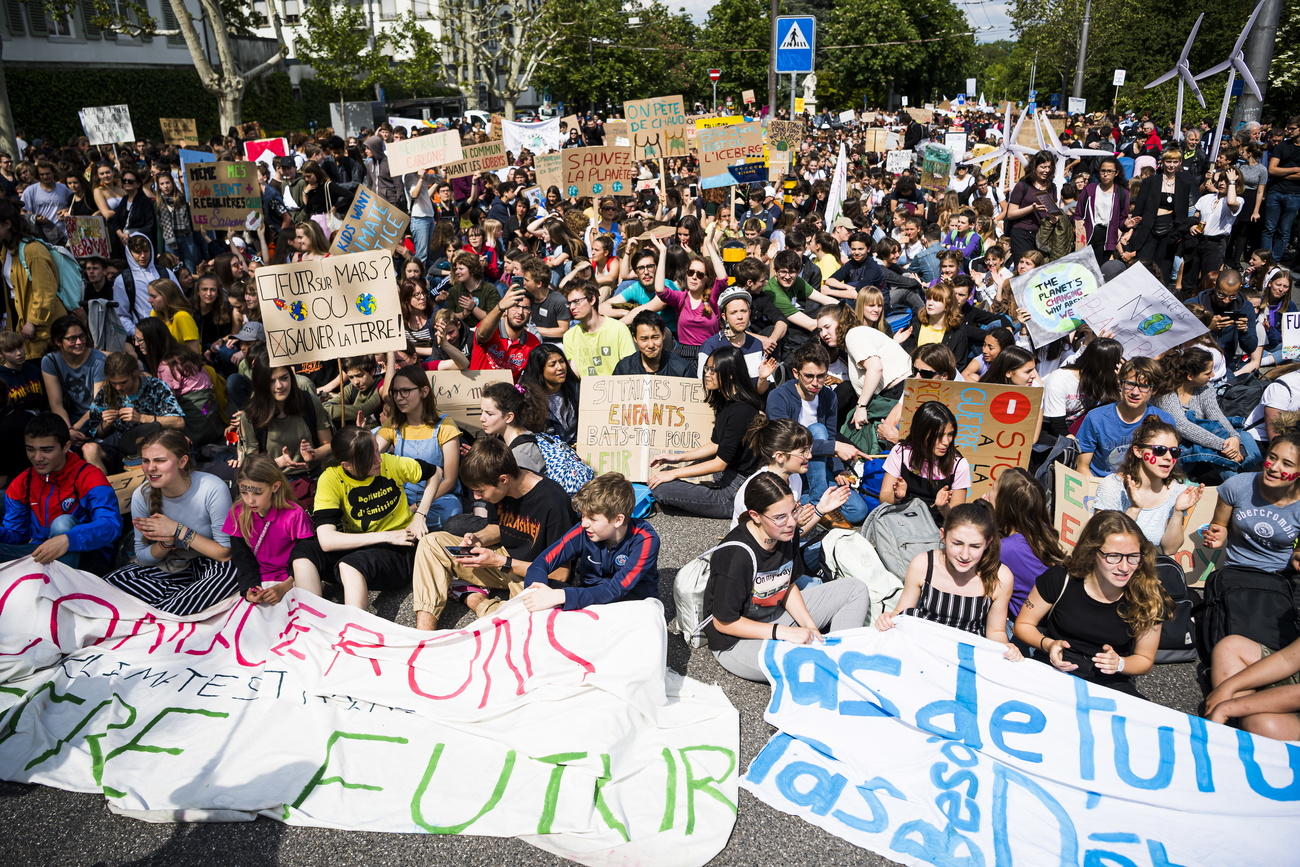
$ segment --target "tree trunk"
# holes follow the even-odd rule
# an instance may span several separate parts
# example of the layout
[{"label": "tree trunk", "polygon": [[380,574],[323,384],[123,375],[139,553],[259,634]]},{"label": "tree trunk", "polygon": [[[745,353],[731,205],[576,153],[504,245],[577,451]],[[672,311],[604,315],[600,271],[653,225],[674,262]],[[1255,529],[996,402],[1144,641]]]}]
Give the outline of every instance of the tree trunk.
[{"label": "tree trunk", "polygon": [[503,101],[504,105],[503,110],[504,117],[508,120],[515,120],[516,102],[516,96],[508,96]]},{"label": "tree trunk", "polygon": [[19,162],[23,157],[17,150],[16,127],[7,91],[7,85],[3,60],[3,50],[2,43],[0,43],[0,147],[11,155],[15,163]]},{"label": "tree trunk", "polygon": [[244,92],[243,81],[237,85],[231,82],[226,82],[217,93],[219,108],[220,127],[222,135],[227,134],[232,127],[238,127],[242,121],[242,100]]}]

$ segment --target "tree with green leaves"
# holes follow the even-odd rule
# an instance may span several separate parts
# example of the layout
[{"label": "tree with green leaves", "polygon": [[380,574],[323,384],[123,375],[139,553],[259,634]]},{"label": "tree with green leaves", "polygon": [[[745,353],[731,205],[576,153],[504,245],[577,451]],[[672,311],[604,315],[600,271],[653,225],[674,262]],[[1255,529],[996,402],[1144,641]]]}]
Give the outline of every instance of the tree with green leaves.
[{"label": "tree with green leaves", "polygon": [[296,52],[300,60],[312,66],[317,78],[339,95],[339,110],[342,117],[346,92],[371,87],[384,76],[389,67],[387,34],[383,31],[372,37],[365,14],[360,7],[344,2],[336,3],[331,0],[309,0],[297,30]]},{"label": "tree with green leaves", "polygon": [[720,0],[711,8],[700,37],[700,44],[705,50],[703,55],[693,55],[700,60],[697,74],[702,76],[707,68],[714,67],[722,70],[717,89],[720,93],[737,94],[751,88],[758,96],[766,94],[771,45],[769,6],[768,0]]}]

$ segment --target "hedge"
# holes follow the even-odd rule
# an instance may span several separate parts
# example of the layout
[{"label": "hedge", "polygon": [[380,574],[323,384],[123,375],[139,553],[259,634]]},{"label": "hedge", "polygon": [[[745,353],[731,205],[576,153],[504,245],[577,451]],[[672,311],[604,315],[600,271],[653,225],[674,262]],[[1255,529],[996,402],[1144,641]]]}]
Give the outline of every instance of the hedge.
[{"label": "hedge", "polygon": [[[218,129],[218,105],[216,97],[204,90],[194,68],[117,68],[74,66],[28,66],[5,64],[6,84],[17,128],[29,138],[42,137],[61,143],[82,134],[78,114],[80,107],[128,103],[136,135],[161,140],[158,117],[195,117],[201,140],[225,131]],[[269,135],[307,128],[312,119],[320,126],[329,126],[329,104],[339,97],[314,79],[303,79],[300,98],[294,98],[287,73],[282,71],[259,78],[246,88],[242,111],[243,121],[259,120]],[[373,98],[368,90],[359,89],[347,99]]]}]

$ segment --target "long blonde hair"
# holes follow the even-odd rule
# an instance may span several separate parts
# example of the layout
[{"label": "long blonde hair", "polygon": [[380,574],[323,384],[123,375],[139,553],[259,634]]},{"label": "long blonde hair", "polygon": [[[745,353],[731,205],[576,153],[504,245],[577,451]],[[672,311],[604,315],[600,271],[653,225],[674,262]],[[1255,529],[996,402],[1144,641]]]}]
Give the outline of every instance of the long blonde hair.
[{"label": "long blonde hair", "polygon": [[[854,309],[855,316],[857,324],[864,325],[892,336],[892,330],[886,321],[885,298],[884,293],[877,287],[868,285],[859,290]],[[879,304],[881,308],[881,314],[879,320],[874,323],[867,322],[864,317],[865,308],[870,304]]]},{"label": "long blonde hair", "polygon": [[1095,513],[1082,530],[1078,543],[1065,564],[1069,576],[1083,580],[1095,570],[1095,557],[1109,535],[1127,535],[1137,540],[1141,554],[1140,563],[1125,587],[1117,611],[1128,627],[1132,637],[1139,637],[1150,629],[1163,623],[1172,607],[1172,600],[1157,577],[1155,562],[1156,552],[1133,519],[1123,512],[1111,510],[1103,510]]},{"label": "long blonde hair", "polygon": [[[268,517],[272,511],[290,508],[289,489],[288,481],[280,468],[270,456],[260,453],[251,453],[244,456],[236,477],[236,484],[242,481],[269,486],[272,491]],[[246,507],[242,501],[237,501],[232,508],[241,537],[247,542],[252,543],[251,536],[253,510]]]}]

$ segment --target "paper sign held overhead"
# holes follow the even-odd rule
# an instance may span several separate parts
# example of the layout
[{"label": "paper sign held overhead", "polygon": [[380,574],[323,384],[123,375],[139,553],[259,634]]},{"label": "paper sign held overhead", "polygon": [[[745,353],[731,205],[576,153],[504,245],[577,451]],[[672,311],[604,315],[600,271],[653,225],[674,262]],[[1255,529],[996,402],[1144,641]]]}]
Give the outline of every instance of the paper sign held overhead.
[{"label": "paper sign held overhead", "polygon": [[[254,162],[268,161],[273,158],[287,156],[289,155],[288,141],[283,137],[277,137],[242,142],[246,160]],[[272,177],[276,176],[272,171]]]},{"label": "paper sign held overhead", "polygon": [[218,162],[185,163],[186,184],[193,223],[199,231],[225,229],[243,229],[260,214],[262,209],[261,188],[257,167],[253,162]]},{"label": "paper sign held overhead", "polygon": [[[489,171],[497,171],[506,167],[508,163],[504,143],[501,139],[472,145],[464,145],[462,149],[463,159],[457,162],[445,164],[437,168],[439,174],[447,178],[475,175]],[[535,162],[540,162],[543,156],[538,156]]]},{"label": "paper sign held overhead", "polygon": [[110,257],[111,249],[105,221],[101,215],[91,216],[70,216],[63,218],[64,228],[68,235],[68,248],[75,258],[81,259],[96,256],[106,259]]},{"label": "paper sign held overhead", "polygon": [[196,120],[192,118],[158,118],[164,142],[168,144],[194,146],[199,145]]},{"label": "paper sign held overhead", "polygon": [[756,101],[755,92],[752,90],[744,90],[742,93],[742,101],[747,105],[751,105]]},{"label": "paper sign held overhead", "polygon": [[1125,349],[1125,357],[1156,357],[1173,348],[1208,332],[1206,326],[1141,264],[1136,262],[1093,294],[1083,298],[1074,305],[1073,315],[1083,319],[1096,333],[1111,332]]},{"label": "paper sign held overhead", "polygon": [[360,184],[346,213],[345,221],[336,234],[330,249],[331,256],[372,250],[393,250],[401,243],[409,223],[408,215],[364,185]]},{"label": "paper sign held overhead", "polygon": [[395,177],[404,174],[459,161],[464,157],[459,133],[453,130],[444,130],[414,137],[400,142],[395,141],[388,144],[386,150],[390,174]]},{"label": "paper sign held overhead", "polygon": [[946,146],[934,144],[927,144],[919,153],[921,169],[920,187],[935,192],[942,192],[947,188],[955,160],[953,151]]},{"label": "paper sign held overhead", "polygon": [[1098,289],[1103,281],[1091,245],[1012,279],[1011,286],[1018,305],[1029,311],[1031,317],[1025,324],[1035,347],[1041,348],[1073,332],[1083,321],[1075,315],[1075,306]]},{"label": "paper sign held overhead", "polygon": [[1069,97],[1067,102],[1068,112],[1072,115],[1086,114],[1086,99],[1081,97]]},{"label": "paper sign held overhead", "polygon": [[369,353],[381,353],[405,348],[407,339],[404,331],[392,254],[386,250],[374,250],[276,266],[264,266],[255,272],[256,286],[271,362],[276,365],[328,360]]},{"label": "paper sign held overhead", "polygon": [[84,132],[91,145],[112,144],[135,141],[135,136],[130,116],[129,106],[124,104],[83,108],[79,110],[79,115]]},{"label": "paper sign held overhead", "polygon": [[886,171],[895,174],[899,174],[913,166],[914,152],[910,150],[895,150],[887,152],[886,161]]},{"label": "paper sign held overhead", "polygon": [[628,131],[635,158],[639,160],[688,155],[686,128],[688,124],[683,97],[677,95],[624,102],[624,114],[629,127]]},{"label": "paper sign held overhead", "polygon": [[569,197],[592,196],[612,196],[629,195],[633,190],[636,177],[636,164],[630,147],[603,146],[566,149],[560,153],[563,167],[563,184],[561,188]]},{"label": "paper sign held overhead", "polygon": [[1119,87],[1125,84],[1126,78],[1126,69],[1116,69],[1114,72],[1112,86]]},{"label": "paper sign held overhead", "polygon": [[737,181],[728,168],[754,163],[763,165],[763,133],[761,123],[751,122],[716,128],[700,130],[697,138],[700,154],[700,186],[705,189],[734,185]]}]

